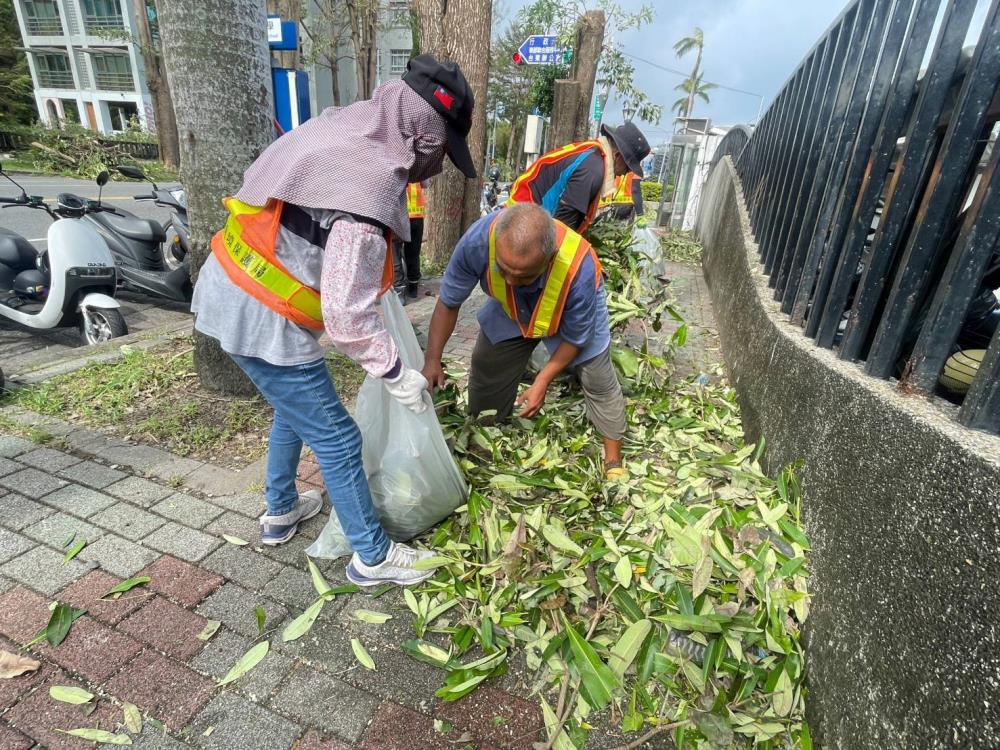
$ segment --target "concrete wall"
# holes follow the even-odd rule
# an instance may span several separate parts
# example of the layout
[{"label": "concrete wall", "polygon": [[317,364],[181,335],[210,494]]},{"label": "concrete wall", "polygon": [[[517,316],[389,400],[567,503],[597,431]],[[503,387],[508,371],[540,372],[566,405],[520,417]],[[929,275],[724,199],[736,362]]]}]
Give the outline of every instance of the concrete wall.
[{"label": "concrete wall", "polygon": [[801,458],[806,528],[812,544],[812,610],[805,632],[808,668],[807,714],[819,747],[857,749],[1000,748],[1000,438],[960,428],[946,407],[899,393],[890,383],[868,378],[860,368],[816,347],[779,312],[759,264],[738,179],[728,156],[712,174],[704,191],[698,229],[705,246],[704,269],[713,298],[725,360],[738,393],[749,437],[764,436],[771,469]]}]

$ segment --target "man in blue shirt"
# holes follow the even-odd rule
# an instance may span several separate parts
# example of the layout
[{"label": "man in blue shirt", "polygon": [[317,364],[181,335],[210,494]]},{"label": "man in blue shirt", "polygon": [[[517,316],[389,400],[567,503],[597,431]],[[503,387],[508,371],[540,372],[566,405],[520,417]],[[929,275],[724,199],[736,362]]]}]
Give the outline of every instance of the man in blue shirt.
[{"label": "man in blue shirt", "polygon": [[[552,219],[542,207],[523,202],[479,219],[459,241],[447,268],[437,304],[431,320],[423,373],[432,388],[444,385],[445,377],[440,360],[444,345],[455,329],[459,309],[478,283],[490,298],[478,314],[481,330],[473,352],[469,377],[469,407],[472,415],[495,409],[499,420],[508,418],[516,404],[521,406],[521,417],[534,417],[542,407],[549,384],[568,367],[579,377],[585,398],[587,414],[604,441],[606,474],[611,478],[621,477],[621,443],[625,429],[624,398],[610,356],[610,334],[607,304],[596,256],[578,235]],[[540,336],[552,356],[529,388],[517,399],[517,388]]]}]

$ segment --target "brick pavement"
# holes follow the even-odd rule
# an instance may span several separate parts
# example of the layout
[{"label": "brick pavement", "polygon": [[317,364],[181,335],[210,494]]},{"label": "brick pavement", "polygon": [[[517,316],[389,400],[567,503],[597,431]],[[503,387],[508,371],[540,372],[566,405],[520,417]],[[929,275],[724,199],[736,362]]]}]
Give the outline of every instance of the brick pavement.
[{"label": "brick pavement", "polygon": [[[87,610],[58,648],[38,644],[27,649],[44,664],[39,672],[0,682],[0,750],[93,747],[91,743],[55,731],[86,727],[123,732],[122,701],[138,705],[146,720],[132,746],[152,750],[187,748],[252,748],[312,750],[530,749],[541,737],[542,717],[515,659],[507,676],[450,705],[433,697],[444,673],[403,654],[398,644],[410,634],[410,616],[399,590],[374,599],[362,593],[342,596],[325,605],[311,631],[296,642],[281,643],[281,628],[316,599],[302,552],[326,524],[328,510],[306,523],[292,543],[267,549],[257,542],[256,516],[264,509],[262,495],[247,491],[248,475],[190,461],[7,407],[4,416],[62,437],[61,448],[41,447],[21,437],[0,434],[0,649],[15,650],[45,626],[53,600]],[[689,318],[689,352],[678,359],[677,373],[707,372],[716,360],[711,310],[698,269],[671,264],[669,273],[679,306]],[[485,297],[478,293],[463,309],[446,353],[458,366],[468,363],[478,331],[475,314]],[[261,637],[270,640],[271,650],[258,666],[236,682],[219,689],[217,682]],[[47,690],[54,685],[77,685],[97,696],[86,710],[51,700]],[[427,294],[406,308],[420,335],[424,335],[436,298]],[[136,574],[151,580],[113,601],[99,598],[113,585]],[[302,489],[321,486],[318,468],[307,454],[298,474]],[[374,672],[361,667],[352,654],[350,638],[360,638],[378,665]],[[351,614],[358,608],[382,611],[394,618],[381,626],[360,622]],[[332,585],[344,582],[343,561],[320,561],[320,568]],[[70,535],[89,543],[75,559],[64,563],[65,544]],[[591,747],[617,745],[621,738],[594,733]],[[208,641],[198,638],[210,620],[220,623]],[[223,533],[248,540],[244,547],[225,542]],[[255,609],[265,611],[264,631],[259,633]]]}]

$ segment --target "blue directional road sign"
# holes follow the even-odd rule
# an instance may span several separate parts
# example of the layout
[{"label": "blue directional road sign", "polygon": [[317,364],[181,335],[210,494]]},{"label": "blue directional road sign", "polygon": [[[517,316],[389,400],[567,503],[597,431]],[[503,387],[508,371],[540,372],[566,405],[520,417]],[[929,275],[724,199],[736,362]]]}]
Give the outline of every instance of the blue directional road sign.
[{"label": "blue directional road sign", "polygon": [[564,49],[558,46],[557,36],[533,35],[526,39],[518,49],[523,63],[531,65],[554,64],[564,62]]}]

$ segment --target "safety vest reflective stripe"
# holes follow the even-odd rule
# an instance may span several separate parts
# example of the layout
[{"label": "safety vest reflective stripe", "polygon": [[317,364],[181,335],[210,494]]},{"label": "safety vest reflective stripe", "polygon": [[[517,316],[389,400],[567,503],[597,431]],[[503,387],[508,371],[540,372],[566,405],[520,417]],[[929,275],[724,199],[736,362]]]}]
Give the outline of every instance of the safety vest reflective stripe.
[{"label": "safety vest reflective stripe", "polygon": [[425,215],[425,209],[426,201],[422,186],[419,182],[414,183],[408,183],[406,191],[408,212],[409,218],[423,218]]},{"label": "safety vest reflective stripe", "polygon": [[580,235],[556,220],[556,235],[557,251],[549,265],[546,283],[528,324],[524,325],[516,314],[517,307],[513,288],[506,282],[497,265],[496,258],[495,230],[496,220],[490,225],[488,245],[489,249],[488,260],[487,285],[491,296],[499,302],[507,316],[517,323],[523,337],[533,339],[554,335],[558,328],[568,295],[576,275],[585,258],[591,254],[595,267],[595,289],[601,283],[601,268],[598,258],[589,244]]},{"label": "safety vest reflective stripe", "polygon": [[639,180],[638,176],[633,173],[627,173],[616,178],[616,192],[609,198],[602,197],[600,201],[600,207],[603,208],[615,204],[631,204],[634,202],[633,193],[633,180]]},{"label": "safety vest reflective stripe", "polygon": [[[531,191],[531,186],[542,168],[574,154],[582,155],[587,151],[596,148],[599,153],[604,153],[600,141],[592,140],[567,145],[549,152],[541,156],[521,175],[513,183],[507,205],[526,202],[537,202]],[[586,217],[580,228],[581,232],[590,222],[598,207],[598,201],[594,200],[590,206]],[[555,213],[557,206],[544,206],[551,215]],[[561,195],[561,190],[559,195],[555,196],[556,205]]]},{"label": "safety vest reflective stripe", "polygon": [[[301,282],[292,275],[276,257],[275,248],[283,205],[283,201],[271,200],[263,208],[243,203],[234,198],[227,198],[222,201],[230,213],[224,228],[213,237],[211,244],[213,253],[233,283],[245,292],[276,312],[298,324],[313,330],[324,329],[320,292]],[[380,294],[391,288],[393,279],[391,244],[387,239],[387,255],[382,277]]]}]

